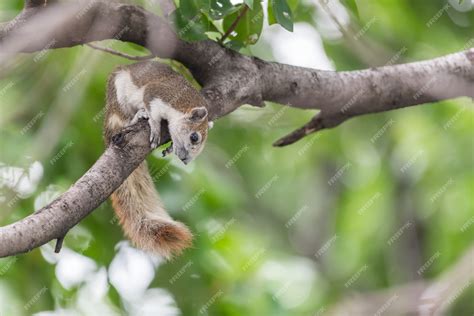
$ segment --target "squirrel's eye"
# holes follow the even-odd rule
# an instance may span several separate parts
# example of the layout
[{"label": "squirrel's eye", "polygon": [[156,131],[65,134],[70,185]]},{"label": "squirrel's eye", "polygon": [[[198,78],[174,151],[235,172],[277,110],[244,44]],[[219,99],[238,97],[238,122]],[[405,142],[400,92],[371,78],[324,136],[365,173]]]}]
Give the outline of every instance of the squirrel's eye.
[{"label": "squirrel's eye", "polygon": [[190,134],[190,139],[191,143],[195,144],[196,143],[199,141],[199,134],[196,132],[194,132]]}]

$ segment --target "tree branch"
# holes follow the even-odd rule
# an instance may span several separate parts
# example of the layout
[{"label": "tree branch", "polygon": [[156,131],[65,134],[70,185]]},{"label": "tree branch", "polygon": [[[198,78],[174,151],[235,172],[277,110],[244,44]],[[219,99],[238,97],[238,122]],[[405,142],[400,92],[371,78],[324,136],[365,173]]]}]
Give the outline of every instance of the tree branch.
[{"label": "tree branch", "polygon": [[436,316],[445,315],[457,299],[465,293],[467,288],[473,284],[474,278],[473,266],[474,254],[474,247],[470,247],[458,259],[440,275],[433,279],[413,282],[393,287],[379,291],[364,293],[356,293],[345,298],[329,309],[324,315],[403,315]]},{"label": "tree branch", "polygon": [[36,7],[45,6],[49,3],[50,4],[54,2],[54,0],[25,0],[25,8],[29,8]]},{"label": "tree branch", "polygon": [[72,187],[58,198],[43,208],[23,219],[10,225],[0,228],[0,258],[26,252],[42,245],[54,239],[60,239],[74,226],[104,201],[113,193],[128,176],[145,158],[150,151],[149,136],[150,129],[146,120],[141,120],[136,124],[123,130],[114,137],[114,142],[109,146],[98,160]]},{"label": "tree branch", "polygon": [[[336,126],[351,117],[463,96],[474,97],[474,49],[469,50],[422,62],[343,72],[325,71],[264,61],[254,57],[245,56],[221,46],[214,41],[202,41],[189,43],[179,39],[176,34],[164,20],[138,6],[104,2],[95,2],[85,7],[69,3],[25,10],[20,16],[32,23],[18,23],[16,19],[0,29],[0,51],[10,51],[15,48],[19,51],[30,52],[53,48],[70,47],[100,40],[113,39],[134,43],[148,48],[154,56],[176,59],[188,67],[196,79],[203,87],[203,94],[216,110],[214,119],[227,114],[245,103],[263,107],[263,101],[272,101],[300,108],[321,110],[320,118],[325,128]],[[24,39],[22,45],[8,45],[15,37]],[[39,27],[46,36],[37,36]],[[67,18],[57,19],[50,18],[58,15]]]},{"label": "tree branch", "polygon": [[105,47],[98,46],[90,43],[86,44],[86,45],[96,50],[102,51],[113,55],[125,58],[131,60],[136,61],[140,61],[152,59],[155,57],[151,54],[143,56],[134,56],[124,53]]},{"label": "tree branch", "polygon": [[276,146],[288,145],[311,133],[322,129],[334,127],[352,117],[367,114],[393,110],[400,108],[464,96],[474,98],[474,48],[466,51],[456,53],[426,61],[367,69],[363,70],[342,72],[322,71],[273,63],[266,63],[262,70],[264,78],[263,99],[302,108],[317,108],[321,110],[309,123],[275,143]]},{"label": "tree branch", "polygon": [[[275,145],[289,144],[315,131],[336,126],[351,117],[463,96],[474,97],[474,49],[449,55],[428,61],[347,72],[324,71],[269,62],[237,53],[211,41],[204,41],[189,43],[182,41],[164,20],[140,7],[110,2],[91,2],[85,5],[66,3],[53,3],[49,0],[31,0],[26,2],[25,9],[12,21],[0,25],[0,64],[6,58],[19,52],[33,52],[47,49],[69,47],[107,39],[114,39],[137,44],[148,48],[154,56],[174,59],[184,64],[202,86],[201,94],[207,99],[209,106],[209,117],[213,120],[232,112],[244,103],[262,107],[265,101],[272,101],[300,108],[321,110],[313,120]],[[24,219],[0,229],[0,257],[26,252],[53,239],[61,239],[66,232],[105,200],[145,158],[149,151],[148,137],[149,129],[142,123],[120,133],[124,138],[108,148],[91,169],[65,193],[49,205]]]}]

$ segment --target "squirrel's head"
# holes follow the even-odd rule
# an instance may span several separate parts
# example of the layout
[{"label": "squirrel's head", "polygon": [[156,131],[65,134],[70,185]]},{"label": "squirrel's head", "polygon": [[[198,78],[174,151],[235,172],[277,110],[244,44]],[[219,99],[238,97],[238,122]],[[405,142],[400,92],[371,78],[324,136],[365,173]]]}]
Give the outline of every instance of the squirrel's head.
[{"label": "squirrel's head", "polygon": [[195,107],[178,119],[169,123],[169,130],[173,145],[174,152],[185,165],[190,162],[199,155],[203,148],[206,140],[209,127],[208,116],[208,110],[203,106]]}]

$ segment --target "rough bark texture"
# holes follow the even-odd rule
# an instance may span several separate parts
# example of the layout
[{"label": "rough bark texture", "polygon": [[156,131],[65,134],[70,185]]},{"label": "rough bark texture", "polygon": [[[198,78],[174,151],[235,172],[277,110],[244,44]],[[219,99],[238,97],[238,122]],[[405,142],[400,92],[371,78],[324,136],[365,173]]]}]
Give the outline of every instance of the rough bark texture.
[{"label": "rough bark texture", "polygon": [[[280,146],[290,144],[315,131],[336,126],[351,117],[463,96],[474,98],[474,49],[453,54],[427,61],[355,71],[339,72],[317,70],[264,61],[254,57],[245,56],[211,41],[204,41],[189,43],[182,41],[163,19],[137,6],[105,2],[89,2],[82,6],[71,3],[57,3],[51,0],[25,0],[25,8],[14,20],[0,25],[0,61],[12,54],[75,46],[99,40],[112,39],[130,42],[146,47],[156,56],[174,59],[184,64],[203,87],[201,92],[208,101],[210,118],[216,119],[231,112],[243,104],[263,106],[265,101],[272,101],[300,108],[321,110],[309,123],[274,144]],[[142,123],[124,132],[125,138],[107,149],[92,168],[73,186],[59,198],[38,212],[18,222],[0,229],[0,257],[26,252],[51,240],[61,237],[109,196],[145,157],[148,152],[148,130]]]},{"label": "rough bark texture", "polygon": [[[174,59],[184,64],[203,87],[203,93],[214,108],[214,119],[231,112],[243,104],[263,106],[263,101],[272,101],[299,108],[323,110],[320,115],[328,128],[334,126],[348,118],[358,115],[383,111],[461,96],[474,96],[474,49],[468,50],[427,61],[355,71],[340,72],[324,71],[264,61],[254,57],[245,56],[211,41],[203,41],[190,43],[180,40],[165,20],[137,6],[102,2],[93,2],[82,7],[74,4],[59,4],[25,9],[18,18],[0,27],[0,51],[31,52],[55,48],[71,47],[94,41],[113,39],[130,42],[146,47],[156,56]],[[19,37],[29,39],[20,44],[10,46],[11,39]],[[48,19],[49,25],[45,25],[44,17],[59,15],[61,19]],[[29,19],[30,23],[18,23]],[[39,25],[43,31],[38,35]]]}]

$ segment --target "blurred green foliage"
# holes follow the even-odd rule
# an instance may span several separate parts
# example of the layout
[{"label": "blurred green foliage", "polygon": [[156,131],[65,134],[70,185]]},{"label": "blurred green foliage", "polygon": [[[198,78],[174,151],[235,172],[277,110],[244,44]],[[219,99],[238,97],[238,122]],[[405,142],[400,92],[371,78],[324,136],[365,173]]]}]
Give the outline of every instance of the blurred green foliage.
[{"label": "blurred green foliage", "polygon": [[[174,261],[160,265],[150,287],[169,289],[183,315],[195,315],[216,295],[215,300],[203,314],[216,315],[314,315],[355,291],[376,291],[423,279],[430,280],[442,274],[472,245],[474,225],[468,225],[474,217],[473,120],[472,101],[461,98],[427,105],[353,119],[334,129],[315,134],[287,148],[271,148],[272,141],[307,121],[314,114],[269,103],[263,110],[245,107],[216,122],[204,152],[190,167],[184,167],[173,157],[161,160],[157,151],[148,161],[164,203],[174,217],[186,223],[195,233],[194,247]],[[35,193],[27,198],[15,198],[15,191],[2,188],[3,203],[0,214],[0,225],[6,225],[30,214],[41,192],[63,192],[91,166],[103,151],[101,127],[107,75],[117,66],[129,61],[84,47],[51,50],[40,57],[39,53],[19,55],[0,67],[0,163],[26,168],[34,161],[40,161],[44,167],[44,174]],[[283,27],[290,31],[297,23],[307,23],[320,32],[326,52],[337,70],[350,70],[382,65],[403,49],[396,63],[433,58],[473,46],[474,13],[464,5],[446,7],[444,0],[400,1],[343,1],[351,22],[344,25],[349,33],[361,36],[325,36],[321,15],[325,10],[314,2],[276,0],[263,7],[257,0],[234,6],[230,1],[182,1],[172,18],[181,30],[193,19],[192,30],[180,33],[186,40],[198,40],[222,34],[245,4],[253,7],[245,23],[225,43],[244,52],[269,60],[273,59],[271,42],[264,39],[265,32]],[[28,254],[0,260],[0,305],[1,315],[22,315],[68,306],[77,293],[77,287],[67,290],[58,282],[54,265],[46,261],[38,249]],[[116,254],[115,245],[124,238],[109,203],[105,203],[66,237],[65,246],[90,258],[99,266],[108,267]],[[7,0],[0,3],[3,21],[14,17],[22,7],[22,1]],[[457,301],[451,315],[466,315],[473,312],[472,298]],[[269,27],[251,21],[263,8],[270,9],[269,22],[282,24]],[[143,49],[124,43],[106,42],[115,49],[141,55]],[[118,310],[125,310],[119,294],[112,285],[106,296]],[[436,253],[440,254],[422,274],[417,271]],[[155,13],[160,11],[148,2],[140,2]],[[39,293],[39,297],[27,310],[23,307]],[[184,272],[174,283],[169,280],[184,268]],[[346,285],[357,271],[362,271],[353,283]],[[378,138],[373,137],[385,125],[387,130]],[[367,56],[373,56],[374,65],[367,62]],[[77,81],[69,90],[66,84]],[[23,129],[33,120],[32,128]],[[436,22],[429,22],[441,12]]]}]

